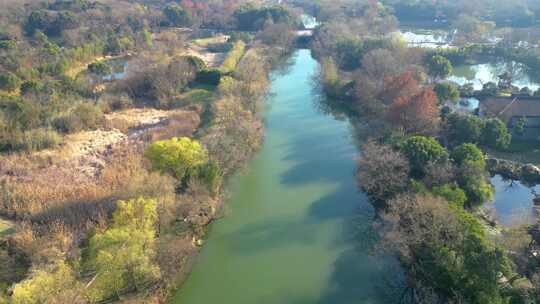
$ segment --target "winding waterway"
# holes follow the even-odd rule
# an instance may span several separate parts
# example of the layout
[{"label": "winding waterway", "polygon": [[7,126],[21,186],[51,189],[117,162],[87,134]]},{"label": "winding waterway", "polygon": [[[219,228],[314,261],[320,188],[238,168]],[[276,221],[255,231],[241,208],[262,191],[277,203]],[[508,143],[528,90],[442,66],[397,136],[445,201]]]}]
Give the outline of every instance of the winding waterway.
[{"label": "winding waterway", "polygon": [[312,85],[312,76],[317,70],[317,62],[312,58],[309,50],[299,50],[293,55],[291,67],[285,72],[273,74],[271,95],[265,116],[266,136],[263,148],[250,163],[246,171],[232,179],[230,187],[232,198],[226,203],[229,210],[224,218],[212,224],[208,239],[192,272],[175,297],[174,303],[189,304],[300,304],[395,303],[394,295],[399,294],[400,270],[395,264],[373,253],[375,234],[372,230],[373,211],[365,196],[357,191],[353,177],[357,152],[350,125],[318,110],[318,96]]}]

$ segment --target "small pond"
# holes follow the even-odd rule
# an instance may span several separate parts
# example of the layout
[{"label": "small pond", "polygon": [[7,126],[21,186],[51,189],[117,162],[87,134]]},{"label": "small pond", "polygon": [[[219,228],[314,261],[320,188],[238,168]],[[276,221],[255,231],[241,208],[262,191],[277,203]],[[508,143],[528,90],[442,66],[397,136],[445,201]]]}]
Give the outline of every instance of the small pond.
[{"label": "small pond", "polygon": [[106,81],[119,80],[123,79],[126,76],[129,65],[129,60],[126,58],[119,58],[115,59],[112,59],[105,62],[112,67],[112,71],[110,74],[103,76],[102,79]]},{"label": "small pond", "polygon": [[[411,47],[434,48],[447,48],[458,47],[455,43],[456,36],[458,33],[456,29],[451,30],[445,29],[433,29],[411,28],[402,28],[397,32]],[[484,42],[488,44],[495,44],[501,41],[502,38],[493,35],[493,36],[486,37]]]},{"label": "small pond", "polygon": [[452,44],[453,39],[452,35],[445,31],[436,31],[415,29],[413,30],[402,29],[398,33],[407,43],[411,47],[436,48],[447,48],[452,47],[451,42]]},{"label": "small pond", "polygon": [[540,185],[531,188],[518,181],[511,181],[503,179],[500,175],[495,175],[491,180],[491,182],[495,187],[496,192],[494,201],[492,202],[485,203],[483,207],[487,210],[489,214],[493,215],[497,222],[504,227],[509,227],[526,224],[532,224],[536,223],[539,214],[533,204],[533,200],[534,196],[533,191],[540,193]]},{"label": "small pond", "polygon": [[458,84],[463,85],[467,83],[472,83],[475,90],[481,90],[484,84],[490,82],[498,83],[499,79],[498,76],[506,72],[510,72],[513,77],[513,85],[519,88],[527,87],[534,91],[540,88],[540,80],[529,72],[524,65],[513,61],[507,61],[500,60],[486,63],[468,65],[463,65],[455,66],[452,75],[447,79]]}]

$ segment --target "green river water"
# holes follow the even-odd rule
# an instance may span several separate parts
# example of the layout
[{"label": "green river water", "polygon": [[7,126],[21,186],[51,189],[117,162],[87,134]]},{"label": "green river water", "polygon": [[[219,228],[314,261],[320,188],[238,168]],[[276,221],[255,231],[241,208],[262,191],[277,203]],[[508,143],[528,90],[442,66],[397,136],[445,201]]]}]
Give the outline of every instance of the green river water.
[{"label": "green river water", "polygon": [[266,137],[262,149],[243,172],[230,181],[231,198],[227,203],[226,217],[211,225],[208,238],[192,272],[175,297],[174,303],[191,304],[303,304],[396,303],[395,296],[400,290],[400,272],[397,266],[373,252],[375,238],[372,229],[373,211],[365,196],[357,191],[354,176],[357,147],[353,140],[350,124],[320,111],[317,105],[318,96],[312,86],[312,76],[317,70],[317,62],[312,58],[309,50],[298,50],[291,59],[292,63],[287,71],[272,75],[271,95],[265,115]]}]

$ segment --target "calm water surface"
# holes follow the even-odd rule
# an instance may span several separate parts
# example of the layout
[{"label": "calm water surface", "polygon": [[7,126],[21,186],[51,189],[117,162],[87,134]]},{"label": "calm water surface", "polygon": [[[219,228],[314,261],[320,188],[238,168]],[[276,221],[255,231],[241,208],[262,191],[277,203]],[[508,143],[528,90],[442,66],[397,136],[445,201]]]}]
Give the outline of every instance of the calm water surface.
[{"label": "calm water surface", "polygon": [[494,60],[493,62],[469,65],[461,65],[454,67],[452,75],[447,79],[461,85],[468,83],[472,83],[475,90],[481,90],[484,84],[490,82],[498,83],[499,79],[498,76],[506,72],[510,72],[513,77],[513,85],[520,88],[527,87],[534,91],[538,90],[540,87],[540,83],[538,76],[534,76],[528,71],[524,65],[512,61],[498,60]]},{"label": "calm water surface", "polygon": [[434,31],[414,29],[401,29],[398,33],[407,43],[411,47],[434,48],[450,48],[453,39],[451,34],[447,32],[443,31]]},{"label": "calm water surface", "polygon": [[206,243],[192,273],[176,295],[174,303],[191,304],[301,304],[396,303],[394,295],[400,293],[401,274],[398,267],[387,259],[373,253],[375,235],[372,229],[373,210],[364,196],[357,191],[353,177],[357,152],[348,121],[339,121],[317,109],[317,96],[311,85],[313,75],[317,69],[317,64],[308,50],[299,50],[292,59],[294,63],[287,72],[273,75],[272,94],[266,114],[266,139],[263,147],[244,173],[233,178],[230,187],[233,196],[227,204],[229,211],[225,218],[213,224]]},{"label": "calm water surface", "polygon": [[[498,76],[506,72],[510,72],[513,77],[513,85],[520,88],[527,87],[534,91],[540,89],[540,75],[536,72],[529,70],[522,64],[510,60],[494,59],[489,62],[474,64],[467,64],[455,66],[452,75],[447,79],[461,85],[468,83],[472,83],[475,90],[481,90],[484,84],[488,82],[498,83],[499,80]],[[430,30],[414,28],[410,29],[402,28],[397,34],[408,43],[407,44],[412,47],[435,48],[451,48],[455,31],[450,32],[442,30]],[[497,36],[488,38],[494,43],[498,41]]]},{"label": "calm water surface", "polygon": [[112,70],[110,74],[103,76],[102,80],[108,80],[106,81],[115,80],[120,80],[124,78],[125,78],[129,66],[129,62],[127,58],[116,58],[118,59],[113,59],[106,62],[107,64],[111,66]]},{"label": "calm water surface", "polygon": [[531,188],[518,181],[514,181],[504,180],[499,174],[490,179],[496,190],[494,201],[484,204],[484,208],[488,210],[502,226],[509,227],[527,224],[535,224],[538,219],[539,214],[533,203],[534,196],[533,191],[540,194],[540,185]]}]

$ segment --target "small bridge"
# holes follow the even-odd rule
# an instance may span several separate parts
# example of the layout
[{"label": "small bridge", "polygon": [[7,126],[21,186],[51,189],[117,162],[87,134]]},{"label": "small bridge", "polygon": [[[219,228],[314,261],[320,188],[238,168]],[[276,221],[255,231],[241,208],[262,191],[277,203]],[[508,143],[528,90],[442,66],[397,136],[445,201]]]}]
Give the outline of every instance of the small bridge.
[{"label": "small bridge", "polygon": [[300,30],[296,31],[296,36],[299,37],[312,37],[313,35],[313,30],[311,29],[307,29],[305,30]]}]

